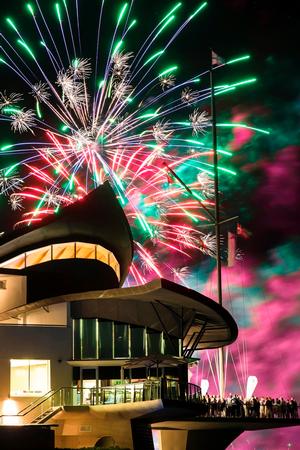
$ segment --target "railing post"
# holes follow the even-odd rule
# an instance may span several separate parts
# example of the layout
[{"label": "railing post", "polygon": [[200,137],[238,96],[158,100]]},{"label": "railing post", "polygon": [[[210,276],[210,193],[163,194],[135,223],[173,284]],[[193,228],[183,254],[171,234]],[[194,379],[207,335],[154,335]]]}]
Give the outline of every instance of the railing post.
[{"label": "railing post", "polygon": [[83,405],[83,389],[84,388],[80,387],[80,405]]},{"label": "railing post", "polygon": [[96,397],[95,399],[96,401],[96,405],[100,404],[99,403],[99,383],[97,387],[96,388],[95,398]]}]

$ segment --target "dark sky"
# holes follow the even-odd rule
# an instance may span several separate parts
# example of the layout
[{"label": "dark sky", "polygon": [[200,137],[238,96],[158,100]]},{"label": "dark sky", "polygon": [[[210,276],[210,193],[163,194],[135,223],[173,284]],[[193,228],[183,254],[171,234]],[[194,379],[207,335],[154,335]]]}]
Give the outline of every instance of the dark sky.
[{"label": "dark sky", "polygon": [[[251,54],[252,58],[250,63],[235,66],[234,71],[224,70],[223,75],[227,81],[234,81],[249,75],[258,77],[257,89],[251,91],[251,95],[245,89],[238,94],[234,101],[245,108],[260,104],[272,109],[272,119],[266,121],[265,126],[286,121],[290,105],[299,95],[298,69],[300,60],[298,46],[299,16],[297,12],[297,2],[277,2],[265,0],[211,0],[207,8],[187,28],[168,50],[170,61],[179,63],[190,76],[201,71],[209,65],[209,48],[212,47],[219,55],[228,58],[247,53]],[[135,0],[132,17],[138,18],[138,25],[135,33],[128,37],[128,47],[138,47],[145,35],[145,29],[152,29],[153,24],[174,5],[176,1],[146,0]],[[26,10],[24,1],[14,0],[14,2],[0,2],[0,31],[15,39],[14,33],[8,28],[4,18],[9,16],[15,19],[24,36],[37,47],[36,35],[32,33],[33,28],[32,19]],[[83,56],[93,56],[91,49],[95,49],[95,33],[97,21],[97,7],[99,1],[79,0],[82,12],[81,17],[82,40],[84,49]],[[103,31],[103,40],[105,45],[112,31],[112,25],[122,2],[111,1],[111,8],[107,8]],[[47,0],[38,0],[55,32],[55,38],[59,43],[60,35],[54,13],[54,3]],[[0,69],[0,89],[19,90],[15,79],[8,71]],[[200,4],[199,0],[186,0],[179,17],[184,18]],[[1,200],[2,230],[5,216],[11,212]],[[225,110],[229,105],[220,103],[220,111]],[[289,126],[299,127],[296,122],[292,123],[289,117]],[[2,130],[1,140],[6,139],[6,132]],[[291,143],[295,144],[296,136],[291,136]],[[69,0],[67,4],[71,6],[76,2]],[[269,143],[263,151],[268,152]],[[63,41],[58,44],[63,46]]]},{"label": "dark sky", "polygon": [[[206,47],[211,46],[215,47],[219,52],[224,54],[242,51],[250,51],[261,61],[271,55],[276,55],[295,59],[299,58],[298,45],[299,18],[296,1],[280,2],[265,0],[210,0],[207,8],[197,20],[197,24],[193,24],[184,32],[180,41],[191,42],[185,47],[185,51],[189,48],[194,52],[198,50],[201,54]],[[134,10],[141,26],[146,23],[155,23],[155,17],[159,17],[173,5],[176,1],[144,0],[135,0]],[[1,2],[0,8],[3,19],[8,15],[13,17],[29,31],[27,25],[31,19],[27,15],[24,0],[15,0],[11,2]],[[80,5],[84,6],[84,14],[81,13],[83,23],[92,23],[93,17],[97,17],[95,5],[99,5],[100,1],[87,0],[79,0]],[[51,23],[53,19],[54,3],[47,0],[39,0]],[[199,0],[185,0],[183,11],[191,11],[200,4]],[[111,9],[117,13],[121,1],[113,1]],[[1,29],[5,29],[4,19],[2,20]],[[145,7],[152,7],[145,12]],[[83,36],[87,39],[87,32]],[[67,3],[72,5],[72,0]],[[89,26],[89,37],[91,35]],[[139,32],[137,28],[137,38]]]},{"label": "dark sky", "polygon": [[[294,77],[296,72],[300,65],[300,58],[298,48],[299,18],[296,1],[280,2],[265,0],[210,0],[207,8],[196,20],[192,22],[172,46],[169,54],[189,65],[192,70],[203,67],[209,58],[208,52],[210,47],[214,48],[217,53],[229,58],[235,55],[249,52],[253,57],[251,64],[251,70],[256,72],[258,76],[269,75],[269,68],[271,64],[274,77],[284,71],[285,83],[289,85],[289,79]],[[144,36],[144,31],[147,26],[151,27],[176,1],[146,0],[135,0],[132,17],[137,17],[138,23],[133,39],[128,35],[129,45],[141,42]],[[1,14],[0,31],[13,37],[5,22],[5,17],[9,16],[14,18],[25,36],[29,37],[33,27],[32,20],[25,7],[25,2],[21,0],[15,0],[12,2],[2,1],[0,7]],[[96,6],[101,2],[90,0],[78,0],[81,7],[82,36],[85,44],[85,55],[95,44],[95,35],[90,30],[96,30],[97,12]],[[103,30],[105,36],[111,34],[113,19],[116,15],[122,2],[111,1],[110,16],[106,13],[106,18]],[[39,0],[52,28],[56,26],[57,22],[54,16],[54,3],[47,0]],[[200,4],[199,0],[186,0],[183,4],[181,17],[185,17]],[[0,73],[1,87],[10,82],[6,74]],[[55,38],[60,39],[59,27],[55,28]],[[68,5],[75,5],[75,0],[69,0]],[[145,12],[145,7],[150,9]]]}]

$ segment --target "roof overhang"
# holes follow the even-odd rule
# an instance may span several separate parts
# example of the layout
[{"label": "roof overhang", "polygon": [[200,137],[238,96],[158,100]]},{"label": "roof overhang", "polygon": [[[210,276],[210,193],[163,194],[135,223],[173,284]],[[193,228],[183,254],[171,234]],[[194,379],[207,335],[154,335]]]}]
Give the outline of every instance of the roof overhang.
[{"label": "roof overhang", "polygon": [[227,310],[214,301],[197,292],[164,279],[158,279],[142,286],[96,291],[65,295],[46,299],[24,305],[1,313],[0,320],[4,320],[46,306],[64,302],[70,302],[72,318],[100,318],[117,321],[139,326],[145,326],[158,331],[163,331],[172,336],[184,339],[186,344],[194,333],[201,334],[201,338],[194,350],[198,349],[215,348],[230,344],[237,338],[238,330],[236,323]]},{"label": "roof overhang", "polygon": [[0,244],[0,263],[28,251],[51,244],[56,243],[76,241],[99,244],[113,252],[120,265],[121,275],[121,281],[124,281],[129,269],[131,263],[133,252],[133,246],[132,237],[129,225],[124,212],[117,199],[109,183],[105,183],[87,195],[86,197],[67,207],[63,208],[56,214],[45,218],[40,224],[16,230],[1,237]]}]

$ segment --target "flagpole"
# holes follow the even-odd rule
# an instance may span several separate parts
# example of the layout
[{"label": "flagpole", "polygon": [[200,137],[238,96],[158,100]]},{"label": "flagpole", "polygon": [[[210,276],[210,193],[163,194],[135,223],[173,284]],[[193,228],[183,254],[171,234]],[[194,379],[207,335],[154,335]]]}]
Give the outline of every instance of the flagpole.
[{"label": "flagpole", "polygon": [[[215,224],[216,246],[216,257],[217,279],[217,293],[218,303],[222,306],[223,302],[222,291],[222,267],[220,243],[220,213],[219,190],[218,162],[217,145],[217,136],[216,113],[214,79],[212,59],[211,61],[210,76],[211,98],[212,138],[213,159],[214,173],[214,183],[215,205]],[[224,348],[222,347],[218,349],[218,362],[219,384],[219,394],[221,398],[224,398],[225,390],[225,378],[224,355]]]}]

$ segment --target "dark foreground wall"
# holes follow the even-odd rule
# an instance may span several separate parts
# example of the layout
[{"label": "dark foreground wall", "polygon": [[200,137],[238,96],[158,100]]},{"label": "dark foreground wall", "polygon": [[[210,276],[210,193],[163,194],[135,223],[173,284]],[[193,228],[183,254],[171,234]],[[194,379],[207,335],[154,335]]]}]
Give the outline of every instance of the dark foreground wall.
[{"label": "dark foreground wall", "polygon": [[55,444],[54,431],[49,426],[33,425],[18,426],[0,425],[0,449],[7,450],[54,450],[54,442]]}]

